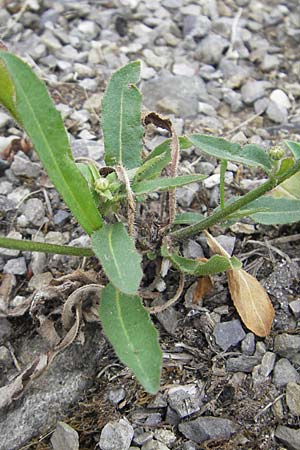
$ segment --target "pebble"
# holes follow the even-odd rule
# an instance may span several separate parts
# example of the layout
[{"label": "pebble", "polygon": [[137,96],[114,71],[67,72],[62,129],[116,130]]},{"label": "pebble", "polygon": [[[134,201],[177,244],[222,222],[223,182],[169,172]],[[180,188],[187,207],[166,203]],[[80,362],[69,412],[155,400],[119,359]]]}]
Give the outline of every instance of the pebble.
[{"label": "pebble", "polygon": [[278,104],[273,101],[270,101],[266,110],[266,113],[269,119],[276,123],[286,123],[288,118],[288,113],[287,109],[283,106]]},{"label": "pebble", "polygon": [[36,178],[39,176],[41,169],[39,165],[39,164],[31,162],[31,160],[22,152],[18,152],[15,156],[12,164],[11,167],[12,172],[17,176],[22,176],[30,178]]},{"label": "pebble", "polygon": [[188,385],[184,385],[172,387],[168,390],[168,403],[171,408],[176,412],[181,419],[186,417],[198,411],[203,403],[204,391],[203,386],[200,382],[199,386],[194,384]]},{"label": "pebble", "polygon": [[274,351],[279,355],[283,357],[290,358],[291,358],[296,355],[300,352],[300,336],[298,335],[291,335],[286,333],[282,333],[282,334],[275,336],[274,343]]},{"label": "pebble", "polygon": [[289,306],[295,318],[298,319],[300,318],[300,298],[289,303]]},{"label": "pebble", "polygon": [[10,192],[7,196],[7,199],[10,201],[15,202],[13,203],[18,204],[30,194],[30,190],[29,189],[22,186],[15,188],[11,193]]},{"label": "pebble", "polygon": [[12,336],[13,330],[12,326],[9,321],[5,318],[0,318],[0,343],[2,344]]},{"label": "pebble", "polygon": [[217,345],[222,348],[223,351],[227,351],[231,347],[235,347],[238,343],[244,339],[246,335],[243,329],[239,320],[231,320],[233,321],[223,322],[217,323],[214,329],[213,334],[215,338]]},{"label": "pebble", "polygon": [[163,443],[168,446],[172,446],[176,441],[176,436],[171,430],[165,429],[157,429],[154,431],[154,435],[155,439]]},{"label": "pebble", "polygon": [[16,275],[25,275],[27,271],[27,269],[26,262],[24,257],[18,257],[20,258],[15,258],[8,260],[3,269],[3,272],[6,273]]},{"label": "pebble", "polygon": [[278,425],[275,432],[275,437],[281,442],[290,450],[300,450],[300,428],[294,429],[296,428],[292,428],[282,425]]},{"label": "pebble", "polygon": [[248,81],[242,86],[241,91],[242,100],[247,104],[251,104],[253,103],[260,98],[265,96],[266,94],[266,88],[265,90],[266,83],[263,81]]},{"label": "pebble", "polygon": [[231,435],[232,435],[238,431],[238,425],[229,419],[213,417],[200,417],[196,419],[191,421],[180,423],[178,427],[180,432],[187,438],[199,444],[205,441],[215,439],[229,439]]},{"label": "pebble", "polygon": [[79,450],[79,437],[77,432],[72,427],[67,424],[63,422],[58,422],[55,430],[50,440],[53,448],[53,450]]},{"label": "pebble", "polygon": [[33,275],[28,284],[29,289],[33,290],[32,291],[41,289],[44,287],[48,286],[50,282],[53,278],[53,276],[51,272],[43,272],[45,273],[41,273],[34,275]]},{"label": "pebble", "polygon": [[[210,176],[203,180],[203,186],[207,189],[211,189],[220,183],[220,174],[217,173]],[[228,184],[232,183],[233,181],[233,173],[231,172],[226,172],[225,175],[225,183]]]},{"label": "pebble", "polygon": [[273,383],[278,387],[282,387],[286,386],[287,383],[292,382],[296,382],[296,383],[300,381],[300,375],[288,359],[284,358],[280,358],[275,365],[273,375]]},{"label": "pebble", "polygon": [[279,65],[280,65],[280,61],[277,55],[267,54],[266,54],[263,59],[262,63],[261,64],[261,69],[265,72],[270,72],[270,71],[278,69]]},{"label": "pebble", "polygon": [[286,403],[292,415],[299,417],[300,415],[300,385],[294,382],[289,382],[286,386]]},{"label": "pebble", "polygon": [[134,433],[133,427],[130,424],[126,419],[120,419],[119,421],[111,422],[107,423],[102,430],[99,443],[100,450],[128,450],[130,446]]},{"label": "pebble", "polygon": [[108,398],[111,403],[115,405],[117,405],[125,399],[126,393],[125,389],[122,387],[116,387],[118,388],[113,388],[109,390],[108,394]]},{"label": "pebble", "polygon": [[140,446],[141,446],[148,442],[152,440],[153,436],[153,432],[145,431],[147,432],[136,433],[137,429],[135,432],[135,434],[133,440],[134,443]]},{"label": "pebble", "polygon": [[169,447],[168,447],[163,443],[156,440],[152,440],[150,441],[149,441],[140,448],[143,450],[169,450]]},{"label": "pebble", "polygon": [[268,377],[273,370],[275,363],[276,358],[276,354],[272,352],[268,351],[263,355],[260,367],[260,374],[264,376],[264,377]]},{"label": "pebble", "polygon": [[45,214],[45,210],[43,202],[39,199],[35,198],[30,198],[32,199],[27,200],[23,206],[22,211],[22,212],[26,218],[29,222],[31,224],[37,227],[39,227],[45,223],[47,219],[46,220]]},{"label": "pebble", "polygon": [[179,205],[185,208],[190,207],[195,197],[195,194],[199,191],[200,187],[201,186],[197,183],[192,183],[187,186],[188,187],[183,187],[176,189],[176,195],[177,201]]},{"label": "pebble", "polygon": [[234,249],[236,241],[236,237],[235,236],[225,235],[220,235],[216,237],[216,239],[217,241],[230,256],[232,256]]},{"label": "pebble", "polygon": [[226,362],[226,369],[230,372],[240,372],[251,373],[252,369],[259,363],[260,359],[256,356],[254,356],[240,355],[240,356],[228,358]]},{"label": "pebble", "polygon": [[202,247],[195,241],[191,239],[189,239],[185,244],[184,242],[183,252],[183,256],[187,258],[193,258],[191,259],[200,258],[204,258],[204,253]]}]

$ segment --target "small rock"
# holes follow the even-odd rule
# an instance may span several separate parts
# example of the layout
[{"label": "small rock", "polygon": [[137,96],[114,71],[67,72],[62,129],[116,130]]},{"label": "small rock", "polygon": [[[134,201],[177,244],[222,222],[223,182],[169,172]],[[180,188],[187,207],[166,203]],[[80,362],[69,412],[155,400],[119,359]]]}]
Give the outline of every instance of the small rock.
[{"label": "small rock", "polygon": [[31,161],[24,153],[20,151],[15,156],[12,164],[11,165],[11,169],[15,176],[24,176],[30,178],[36,178],[39,176],[41,169],[39,165],[39,164],[31,162]]},{"label": "small rock", "polygon": [[300,416],[300,385],[294,382],[289,382],[286,387],[286,402],[289,409],[291,413],[295,416]]},{"label": "small rock", "polygon": [[28,189],[21,186],[12,191],[11,193],[7,195],[7,199],[15,203],[16,204],[20,203],[30,192],[29,189]]},{"label": "small rock", "polygon": [[251,104],[253,103],[257,100],[262,97],[266,94],[265,88],[266,84],[264,81],[247,81],[242,87],[241,91],[242,99],[246,104]]},{"label": "small rock", "polygon": [[5,318],[0,318],[0,343],[3,343],[4,341],[9,339],[12,334],[13,330],[13,329],[9,321]]},{"label": "small rock", "polygon": [[194,443],[190,441],[188,441],[184,443],[183,444],[182,450],[196,450],[196,447]]},{"label": "small rock", "polygon": [[201,186],[197,183],[192,183],[187,186],[189,187],[182,187],[177,189],[176,192],[177,201],[179,205],[185,208],[190,207],[195,197],[196,192],[198,192]]},{"label": "small rock", "polygon": [[[213,172],[215,168],[215,166],[211,163],[203,161],[199,162],[196,167],[197,168],[197,172],[202,174],[205,175],[211,175]],[[197,150],[198,149],[195,149],[195,152],[198,156]],[[201,153],[199,150],[199,155],[201,155]]]},{"label": "small rock", "polygon": [[164,443],[154,440],[150,440],[152,441],[149,441],[140,448],[143,450],[169,450],[169,446],[168,448]]},{"label": "small rock", "polygon": [[184,434],[184,436],[199,444],[207,440],[214,439],[229,439],[231,435],[238,431],[238,425],[232,421],[228,419],[219,418],[213,417],[201,417],[189,422],[180,423],[178,428],[180,432]]},{"label": "small rock", "polygon": [[32,291],[41,289],[42,288],[48,286],[50,282],[53,278],[53,276],[51,272],[45,272],[39,274],[33,275],[28,284],[29,289],[33,290]]},{"label": "small rock", "polygon": [[276,428],[275,435],[275,437],[283,443],[290,450],[300,450],[300,429],[294,429],[286,426],[280,425]]},{"label": "small rock", "polygon": [[100,450],[128,450],[130,446],[134,433],[133,428],[128,421],[124,419],[120,419],[119,421],[111,422],[107,423],[102,430],[99,443]]},{"label": "small rock", "polygon": [[67,424],[63,422],[58,422],[55,430],[50,440],[53,448],[53,450],[79,450],[79,437],[77,432],[71,427]]},{"label": "small rock", "polygon": [[[203,180],[203,186],[207,189],[211,189],[216,186],[219,185],[220,181],[220,174],[216,173]],[[231,172],[226,172],[225,175],[225,183],[227,184],[231,184],[233,180],[233,173]]]},{"label": "small rock", "polygon": [[296,319],[299,319],[300,317],[300,298],[289,303],[289,306],[292,312]]},{"label": "small rock", "polygon": [[45,214],[45,210],[43,202],[40,199],[34,198],[27,200],[22,209],[22,211],[24,215],[31,224],[38,227],[44,224],[47,219],[46,220]]},{"label": "small rock", "polygon": [[288,113],[287,109],[283,106],[276,103],[272,101],[270,101],[268,106],[266,110],[266,113],[269,119],[277,123],[283,123],[287,122],[288,117]]},{"label": "small rock", "polygon": [[264,97],[262,97],[254,102],[254,110],[256,114],[260,114],[264,112],[265,112],[269,105],[270,101],[268,98]]},{"label": "small rock", "polygon": [[216,116],[217,114],[217,113],[214,107],[204,102],[198,102],[198,111],[199,113],[204,114],[210,116]]},{"label": "small rock", "polygon": [[185,242],[183,249],[183,253],[184,257],[189,258],[195,259],[196,258],[204,258],[204,253],[202,247],[195,241],[191,239],[190,238],[186,244]]},{"label": "small rock", "polygon": [[172,446],[176,441],[176,436],[171,430],[165,429],[158,429],[154,431],[154,438],[168,446]]},{"label": "small rock", "polygon": [[269,72],[277,69],[280,63],[280,62],[279,58],[275,55],[266,54],[263,59],[261,66],[261,69],[265,72]]},{"label": "small rock", "polygon": [[172,73],[173,71],[174,75],[178,75],[182,76],[191,77],[195,76],[195,74],[196,70],[192,67],[186,64],[182,63],[175,63],[173,66]]},{"label": "small rock", "polygon": [[236,239],[236,237],[227,235],[219,235],[216,239],[217,241],[224,249],[230,256],[232,255],[234,250]]},{"label": "small rock", "polygon": [[183,1],[181,0],[162,0],[162,4],[165,8],[176,9],[181,8],[182,6]]},{"label": "small rock", "polygon": [[25,275],[27,271],[27,269],[26,262],[24,257],[19,257],[21,258],[10,259],[5,265],[2,272],[17,275]]},{"label": "small rock", "polygon": [[176,412],[181,419],[190,415],[198,411],[203,404],[204,390],[202,384],[200,387],[194,384],[186,385],[171,387],[168,392],[168,403],[171,408]]},{"label": "small rock", "polygon": [[102,100],[102,96],[97,93],[93,93],[84,103],[84,108],[92,112],[99,112],[101,108]]},{"label": "small rock", "polygon": [[142,432],[138,434],[135,433],[135,435],[133,441],[134,443],[140,446],[141,446],[152,440],[153,436],[153,433],[148,431],[144,432]]},{"label": "small rock", "polygon": [[272,371],[273,370],[276,358],[276,357],[275,353],[268,351],[263,355],[260,367],[260,374],[264,376],[264,377],[268,377]]},{"label": "small rock", "polygon": [[298,335],[292,335],[285,333],[275,336],[274,343],[274,351],[279,355],[283,357],[291,358],[296,355],[300,352],[300,336]]},{"label": "small rock", "polygon": [[123,401],[126,395],[125,389],[122,387],[117,387],[119,388],[110,389],[108,394],[108,398],[111,403],[115,405],[117,405],[122,401]]},{"label": "small rock", "polygon": [[274,384],[278,387],[282,387],[286,385],[287,383],[292,382],[296,382],[296,383],[300,381],[300,375],[290,362],[289,360],[285,358],[281,358],[275,365],[274,369],[273,380]]},{"label": "small rock", "polygon": [[260,359],[256,356],[252,356],[240,355],[241,356],[229,358],[226,363],[226,369],[231,372],[240,372],[251,373],[252,369],[259,363]]},{"label": "small rock", "polygon": [[65,225],[68,221],[70,217],[70,213],[64,210],[60,210],[55,213],[53,217],[53,221],[55,225],[61,226]]},{"label": "small rock", "polygon": [[0,183],[0,195],[6,195],[12,192],[13,190],[13,184],[11,182],[7,181],[3,181],[1,182]]},{"label": "small rock", "polygon": [[275,89],[270,95],[270,100],[277,104],[279,106],[283,107],[287,109],[290,109],[292,105],[286,93],[283,91],[279,89]]},{"label": "small rock", "polygon": [[[172,335],[175,335],[177,330],[179,314],[174,308],[170,307],[159,313],[157,315],[157,319],[168,333]],[[166,286],[163,280],[162,279],[163,285],[163,290],[165,290]],[[154,300],[153,305],[164,303],[162,302],[155,302]],[[157,285],[157,290],[160,291],[159,287]]]},{"label": "small rock", "polygon": [[223,351],[227,351],[231,347],[235,346],[244,339],[246,335],[243,329],[239,320],[231,320],[233,321],[217,323],[214,329],[213,334],[216,340],[216,343],[221,347]]},{"label": "small rock", "polygon": [[255,348],[255,335],[252,333],[247,333],[246,337],[243,340],[241,344],[241,346],[242,352],[246,355],[250,356],[254,354]]}]

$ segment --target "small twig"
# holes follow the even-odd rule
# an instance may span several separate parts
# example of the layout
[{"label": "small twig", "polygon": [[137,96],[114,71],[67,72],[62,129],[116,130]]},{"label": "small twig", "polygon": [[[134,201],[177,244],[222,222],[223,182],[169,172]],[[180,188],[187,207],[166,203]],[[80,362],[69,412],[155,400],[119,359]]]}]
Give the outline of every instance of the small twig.
[{"label": "small twig", "polygon": [[264,110],[262,110],[257,113],[251,116],[247,119],[232,129],[228,131],[227,132],[225,136],[227,137],[236,131],[237,131],[245,125],[249,124],[251,122],[261,115],[263,114]]},{"label": "small twig", "polygon": [[283,244],[293,242],[300,240],[300,233],[297,234],[289,236],[285,236],[272,239],[271,238],[268,242],[272,244]]},{"label": "small twig", "polygon": [[19,372],[23,371],[22,370],[15,355],[14,349],[13,348],[10,342],[8,341],[6,344],[12,357],[14,364],[18,371]]},{"label": "small twig", "polygon": [[181,295],[183,291],[184,287],[185,278],[183,273],[180,273],[180,279],[178,288],[174,296],[165,303],[162,305],[158,305],[153,307],[147,308],[150,314],[156,314],[161,312],[170,307],[177,302]]},{"label": "small twig", "polygon": [[272,402],[268,403],[259,413],[254,416],[254,421],[256,422],[259,417],[263,414],[270,408],[279,400],[285,396],[285,394],[280,394],[279,396],[275,398]]}]

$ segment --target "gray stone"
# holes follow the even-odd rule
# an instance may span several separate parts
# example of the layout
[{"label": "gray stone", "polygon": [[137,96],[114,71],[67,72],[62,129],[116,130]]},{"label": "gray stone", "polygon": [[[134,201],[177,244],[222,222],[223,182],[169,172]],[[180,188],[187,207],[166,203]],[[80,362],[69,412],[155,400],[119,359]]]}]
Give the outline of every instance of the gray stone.
[{"label": "gray stone", "polygon": [[264,97],[262,97],[254,102],[254,110],[256,114],[258,114],[264,112],[268,108],[270,101],[268,98]]},{"label": "gray stone", "polygon": [[290,362],[289,360],[285,358],[281,358],[275,365],[273,375],[273,382],[277,387],[281,387],[286,386],[287,383],[292,382],[296,382],[296,383],[300,381],[300,375]]},{"label": "gray stone", "polygon": [[190,441],[188,441],[184,443],[183,444],[182,450],[196,450],[196,447],[194,443]]},{"label": "gray stone", "polygon": [[70,217],[70,213],[67,211],[63,210],[59,210],[54,214],[53,219],[53,221],[55,225],[61,226],[65,225],[68,221]]},{"label": "gray stone", "polygon": [[166,74],[150,80],[144,81],[142,85],[143,101],[146,107],[151,110],[157,110],[157,104],[163,99],[167,99],[175,105],[175,114],[183,118],[192,117],[198,115],[198,99],[200,95],[203,99],[207,95],[204,81],[199,78],[191,78],[189,77]]},{"label": "gray stone", "polygon": [[25,275],[27,271],[27,269],[26,262],[24,257],[20,257],[18,258],[10,259],[5,265],[2,272],[17,275]]},{"label": "gray stone", "polygon": [[276,429],[275,433],[275,437],[285,445],[290,450],[300,450],[300,428],[296,429],[281,425],[279,425]]},{"label": "gray stone", "polygon": [[103,143],[95,141],[80,139],[71,140],[71,147],[74,157],[88,157],[95,160],[100,163],[104,165],[104,148]]},{"label": "gray stone", "polygon": [[202,258],[204,257],[204,253],[202,247],[198,243],[191,239],[189,239],[184,245],[183,249],[183,253],[184,257],[189,258]]},{"label": "gray stone", "polygon": [[220,235],[216,237],[217,242],[219,243],[230,256],[232,255],[234,250],[236,239],[236,237],[234,236],[224,235]]},{"label": "gray stone", "polygon": [[22,211],[24,215],[31,224],[38,227],[44,224],[47,219],[46,220],[45,214],[45,210],[43,202],[39,199],[35,198],[30,198],[32,199],[27,200],[22,209]]},{"label": "gray stone", "polygon": [[[157,318],[158,320],[167,332],[172,335],[175,335],[177,330],[179,313],[178,313],[174,308],[170,307],[157,314]],[[158,304],[158,305],[165,302],[164,301],[162,301],[157,302],[153,302],[153,305]],[[165,284],[164,286],[164,291],[165,289]]]},{"label": "gray stone", "polygon": [[45,270],[46,265],[47,261],[47,257],[45,253],[38,252],[34,252],[32,253],[31,264],[31,268],[34,275],[40,274],[44,272]]},{"label": "gray stone", "polygon": [[300,298],[289,303],[289,306],[295,318],[298,319],[300,318]]},{"label": "gray stone", "polygon": [[250,356],[254,354],[255,348],[255,335],[252,333],[247,333],[246,337],[243,340],[241,344],[241,346],[242,352],[246,355]]},{"label": "gray stone", "polygon": [[3,181],[1,182],[0,183],[0,195],[6,195],[12,192],[13,190],[13,184],[11,182],[7,181]]},{"label": "gray stone", "polygon": [[[197,173],[199,173],[205,175],[211,175],[213,172],[215,168],[214,164],[204,161],[202,161],[196,165]],[[196,148],[196,154],[198,154]],[[199,149],[199,154],[201,154],[200,151]]]},{"label": "gray stone", "polygon": [[134,437],[133,442],[138,445],[141,446],[152,440],[153,436],[153,432],[145,431],[147,432],[142,432],[138,434],[135,433]]},{"label": "gray stone", "polygon": [[43,272],[45,273],[41,273],[34,275],[33,275],[28,284],[29,289],[33,290],[31,291],[39,290],[44,287],[48,286],[50,282],[53,278],[53,276],[51,272]]},{"label": "gray stone", "polygon": [[171,387],[168,391],[168,403],[172,410],[176,412],[181,419],[190,415],[198,411],[203,403],[204,392],[203,385],[189,384],[191,385],[186,385]]},{"label": "gray stone", "polygon": [[239,320],[231,320],[233,321],[217,323],[214,329],[213,334],[216,340],[216,343],[221,347],[223,351],[227,351],[231,347],[236,346],[239,342],[243,340],[246,335],[243,329]]},{"label": "gray stone", "polygon": [[109,390],[108,397],[109,401],[115,405],[117,405],[122,401],[123,401],[126,395],[125,389],[122,387],[116,387],[118,388],[111,389]]},{"label": "gray stone", "polygon": [[11,193],[7,195],[7,199],[17,204],[23,201],[25,198],[30,192],[30,190],[21,186],[12,191]]},{"label": "gray stone", "polygon": [[183,1],[181,0],[162,0],[162,4],[165,8],[176,9],[181,8],[182,6]]},{"label": "gray stone", "polygon": [[[87,389],[91,386],[91,381],[101,366],[101,358],[104,346],[104,339],[100,326],[93,324],[86,324],[85,331],[85,341],[83,345],[75,343],[58,355],[54,360],[50,368],[39,378],[35,380],[32,385],[28,387],[24,395],[12,404],[9,410],[0,410],[0,433],[1,437],[0,450],[14,450],[22,447],[35,436],[41,434],[55,426],[57,420],[61,419],[71,405],[76,403]],[[23,334],[20,341],[20,352],[23,361],[33,361],[34,357],[49,350],[47,346],[38,336],[30,337]]]},{"label": "gray stone", "polygon": [[207,16],[199,15],[185,15],[184,19],[183,20],[183,35],[186,36],[191,36],[195,38],[202,38],[208,34],[211,28],[211,21]]},{"label": "gray stone", "polygon": [[184,436],[199,444],[207,440],[214,439],[229,439],[231,435],[238,431],[238,425],[229,419],[212,417],[201,417],[188,422],[180,423],[178,428],[180,432],[184,434]]},{"label": "gray stone", "polygon": [[275,353],[268,351],[263,355],[260,367],[260,374],[264,376],[264,377],[268,377],[272,371],[274,367],[275,363],[276,357]]},{"label": "gray stone", "polygon": [[169,450],[169,447],[168,447],[163,443],[159,441],[155,440],[150,440],[152,441],[149,441],[140,448],[143,450]]},{"label": "gray stone", "polygon": [[[203,180],[203,186],[207,189],[211,189],[216,186],[219,185],[220,181],[220,174],[218,173],[216,173],[212,175]],[[225,175],[225,183],[228,184],[232,183],[233,179],[233,173],[231,172],[226,172]]]},{"label": "gray stone", "polygon": [[251,104],[253,103],[260,98],[265,96],[266,92],[266,83],[263,81],[247,81],[242,87],[241,91],[242,99],[246,104]]},{"label": "gray stone", "polygon": [[0,318],[0,341],[1,345],[3,343],[11,337],[13,329],[9,321],[5,318]]},{"label": "gray stone", "polygon": [[253,368],[258,364],[260,360],[258,357],[254,356],[240,355],[241,356],[229,358],[226,362],[226,369],[230,372],[240,372],[251,373]]},{"label": "gray stone", "polygon": [[222,56],[225,49],[229,47],[229,43],[227,39],[225,39],[217,34],[211,33],[201,41],[196,51],[195,56],[198,60],[207,64],[218,64]]},{"label": "gray stone", "polygon": [[154,432],[154,438],[168,446],[172,446],[176,441],[177,440],[176,436],[171,430],[165,429],[161,428],[163,429],[156,429]]},{"label": "gray stone", "polygon": [[15,156],[13,162],[11,166],[12,172],[17,176],[24,176],[30,178],[37,178],[39,175],[41,170],[40,166],[36,163],[31,162],[31,160],[22,152],[18,152]]},{"label": "gray stone", "polygon": [[274,55],[266,54],[263,59],[262,63],[261,64],[261,68],[264,72],[268,72],[277,69],[280,63],[280,61],[277,55]]},{"label": "gray stone", "polygon": [[241,94],[231,89],[227,88],[226,87],[225,93],[224,91],[223,98],[224,102],[228,104],[230,107],[232,112],[236,112],[241,111],[244,107]]},{"label": "gray stone", "polygon": [[200,188],[199,184],[197,183],[191,183],[186,187],[182,187],[177,189],[176,192],[177,201],[180,206],[185,207],[190,207],[195,197],[196,192],[198,192]]},{"label": "gray stone", "polygon": [[285,333],[275,336],[274,343],[274,351],[279,355],[283,357],[291,358],[296,355],[300,352],[300,336],[295,334],[296,335],[292,335]]},{"label": "gray stone", "polygon": [[291,413],[295,416],[300,416],[300,385],[294,382],[289,382],[286,387],[286,402],[289,409]]},{"label": "gray stone", "polygon": [[107,423],[102,430],[99,443],[100,450],[128,450],[130,446],[134,433],[133,428],[128,421],[124,419],[120,419],[119,421],[111,422]]},{"label": "gray stone", "polygon": [[279,123],[286,123],[288,118],[288,113],[287,109],[283,106],[279,105],[273,101],[270,101],[266,110],[266,113],[269,119],[270,119],[274,122]]},{"label": "gray stone", "polygon": [[79,438],[78,434],[72,427],[65,423],[59,421],[53,434],[50,440],[53,448],[53,450],[79,450]]}]

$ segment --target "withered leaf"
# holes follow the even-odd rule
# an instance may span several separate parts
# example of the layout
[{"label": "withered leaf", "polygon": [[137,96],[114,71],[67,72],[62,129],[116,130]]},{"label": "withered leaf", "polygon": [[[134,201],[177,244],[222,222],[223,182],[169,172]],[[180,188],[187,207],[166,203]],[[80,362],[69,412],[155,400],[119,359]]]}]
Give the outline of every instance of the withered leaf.
[{"label": "withered leaf", "polygon": [[210,276],[203,276],[205,277],[200,277],[197,281],[194,291],[193,296],[193,303],[198,305],[200,301],[213,289],[213,285],[212,280]]},{"label": "withered leaf", "polygon": [[256,278],[255,278],[242,269],[235,270],[229,270],[227,273],[229,289],[234,305],[244,324],[253,332],[258,336],[263,337],[269,335],[275,313],[269,297],[265,290]]},{"label": "withered leaf", "polygon": [[229,258],[230,258],[230,255],[229,254],[221,245],[208,231],[204,230],[205,236],[206,234],[207,242],[208,246],[209,246],[213,253]]}]

